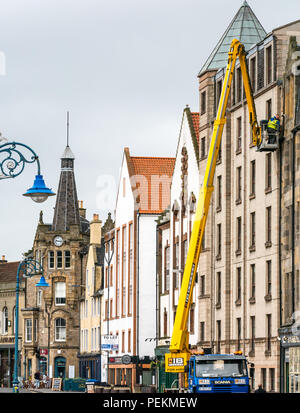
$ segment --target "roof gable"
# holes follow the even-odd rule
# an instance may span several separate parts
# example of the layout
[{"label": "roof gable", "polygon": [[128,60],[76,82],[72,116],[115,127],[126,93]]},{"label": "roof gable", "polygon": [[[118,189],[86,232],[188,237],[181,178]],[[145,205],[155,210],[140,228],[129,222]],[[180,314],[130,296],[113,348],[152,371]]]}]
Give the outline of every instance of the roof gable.
[{"label": "roof gable", "polygon": [[160,213],[170,204],[170,185],[175,163],[175,158],[169,157],[146,157],[130,156],[129,149],[125,147],[125,155],[127,162],[129,175],[131,183],[131,187],[134,195],[136,206],[140,213],[151,213],[155,214]]}]

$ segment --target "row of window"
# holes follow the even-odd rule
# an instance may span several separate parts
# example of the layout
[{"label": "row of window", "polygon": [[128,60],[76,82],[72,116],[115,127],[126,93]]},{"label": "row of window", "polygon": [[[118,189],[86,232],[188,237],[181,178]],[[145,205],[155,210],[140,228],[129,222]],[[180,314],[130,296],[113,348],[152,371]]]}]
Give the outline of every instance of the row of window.
[{"label": "row of window", "polygon": [[[265,314],[265,325],[266,331],[265,335],[266,339],[265,346],[265,350],[269,356],[271,351],[272,337],[272,314]],[[256,316],[249,316],[249,352],[255,353],[256,335]],[[242,346],[242,318],[238,317],[236,320],[236,350],[241,350]],[[216,320],[216,353],[221,353],[222,329],[221,320]],[[205,322],[201,321],[200,324],[200,342],[205,342],[206,339]],[[259,322],[261,325],[261,316]]]},{"label": "row of window", "polygon": [[[128,225],[124,225],[121,230],[119,227],[116,231],[115,264],[115,272],[113,264],[105,267],[105,288],[110,289],[111,296],[114,297],[114,306],[112,303],[112,299],[110,299],[110,305],[106,299],[105,306],[105,318],[112,318],[112,314],[116,317],[129,315],[131,317],[133,309],[133,287],[134,265],[133,248],[134,244],[133,229],[133,223],[129,223]],[[109,242],[106,245],[107,260],[108,262],[112,252],[112,247]]]},{"label": "row of window", "polygon": [[[271,300],[272,296],[272,263],[271,259],[266,261],[265,282],[265,300],[267,301]],[[249,302],[254,304],[256,297],[256,268],[255,264],[251,264],[250,267],[249,292]],[[235,305],[241,305],[242,297],[242,282],[243,276],[241,267],[237,267],[236,272],[236,278],[235,283],[236,287],[235,298]],[[221,307],[222,291],[222,273],[217,271],[216,276],[216,305],[219,309]],[[200,296],[205,296],[205,275],[200,277]]]},{"label": "row of window", "polygon": [[[25,342],[28,343],[33,341],[37,341],[38,327],[38,320],[34,318],[34,324],[33,326],[33,321],[31,318],[27,318],[24,320],[25,326]],[[62,318],[58,318],[54,320],[54,329],[55,327],[54,334],[55,332],[54,337],[55,341],[60,342],[66,341],[66,320]]]},{"label": "row of window", "polygon": [[81,309],[80,313],[81,319],[87,318],[91,316],[100,316],[100,306],[101,304],[100,297],[95,297],[97,298],[92,297],[90,301],[91,311],[89,315],[89,304],[88,300],[82,301],[81,304]]},{"label": "row of window", "polygon": [[[259,50],[257,56],[250,57],[248,61],[249,73],[249,77],[252,90],[253,93],[272,83],[274,79],[273,72],[273,59],[272,57],[273,49],[272,45],[270,45],[264,49]],[[243,87],[243,82],[241,68],[238,66],[234,72],[231,89],[232,101],[233,105],[240,103],[245,97],[245,93]],[[200,95],[200,114],[203,115],[207,112],[207,94],[205,90]],[[217,108],[221,95],[223,79],[221,79],[216,82],[216,106]],[[258,60],[260,63],[260,70],[258,70]]]},{"label": "row of window", "polygon": [[[193,304],[190,309],[189,313],[189,317],[187,321],[187,330],[189,331],[190,335],[194,335],[195,333],[195,308],[194,304]],[[163,317],[162,331],[163,337],[169,337],[168,330],[168,313],[166,308],[164,308]],[[177,307],[176,308],[173,314],[173,324],[175,321]]]},{"label": "row of window", "polygon": [[[265,208],[265,247],[267,248],[272,245],[272,207],[270,206]],[[249,227],[250,231],[249,238],[249,251],[251,252],[255,251],[256,245],[256,212],[250,212],[250,220]],[[237,249],[235,250],[236,255],[240,255],[242,251],[242,218],[237,216],[236,221],[236,245]],[[216,230],[216,259],[220,260],[222,256],[222,223],[218,223]]]},{"label": "row of window", "polygon": [[[91,351],[100,351],[101,349],[101,336],[100,327],[95,327],[90,329],[90,335]],[[80,348],[81,352],[85,352],[89,351],[89,330],[87,329],[81,329],[81,333]]]},{"label": "row of window", "polygon": [[[243,140],[242,135],[243,137],[242,130],[242,116],[240,116],[236,118],[235,122],[236,122],[234,134],[235,138],[236,152],[236,154],[240,154],[242,150],[242,142]],[[200,159],[202,159],[206,158],[208,150],[207,146],[209,142],[207,142],[206,136],[202,136],[200,140]],[[268,99],[266,102],[265,119],[269,119],[273,116],[272,107],[272,99]],[[217,162],[221,161],[222,157],[221,149],[221,145],[220,147]],[[252,142],[252,134],[250,134],[250,139],[249,144],[253,143]],[[270,153],[266,155],[271,155]]]},{"label": "row of window", "polygon": [[[265,193],[271,192],[272,188],[272,162],[271,153],[266,154],[265,169]],[[236,204],[242,203],[242,194],[243,190],[242,179],[242,166],[238,166],[236,169]],[[250,191],[249,198],[252,199],[256,196],[256,161],[252,160],[250,163],[250,188],[249,186]],[[216,202],[216,207],[218,213],[222,208],[222,175],[217,175]]]},{"label": "row of window", "polygon": [[68,250],[63,250],[65,251],[59,250],[55,251],[51,250],[49,251],[48,252],[48,268],[51,269],[61,269],[65,268],[67,269],[71,267],[71,252]]}]

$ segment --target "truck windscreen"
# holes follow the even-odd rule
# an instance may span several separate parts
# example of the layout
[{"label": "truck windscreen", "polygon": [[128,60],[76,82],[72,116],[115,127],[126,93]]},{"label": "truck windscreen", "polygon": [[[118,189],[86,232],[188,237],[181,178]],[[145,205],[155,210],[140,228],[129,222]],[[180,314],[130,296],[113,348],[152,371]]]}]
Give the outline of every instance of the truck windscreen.
[{"label": "truck windscreen", "polygon": [[246,360],[241,360],[227,359],[225,360],[221,359],[219,360],[196,360],[196,377],[238,377],[247,376]]}]

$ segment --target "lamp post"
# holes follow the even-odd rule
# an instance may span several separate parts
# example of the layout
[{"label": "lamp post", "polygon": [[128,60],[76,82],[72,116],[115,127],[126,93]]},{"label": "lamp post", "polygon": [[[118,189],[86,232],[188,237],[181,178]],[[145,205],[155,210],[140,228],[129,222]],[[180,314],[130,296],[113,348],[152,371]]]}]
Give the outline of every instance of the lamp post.
[{"label": "lamp post", "polygon": [[0,159],[0,180],[3,179],[14,178],[18,176],[23,172],[26,163],[37,163],[37,173],[32,187],[26,191],[23,195],[27,197],[31,197],[32,200],[38,203],[44,202],[49,196],[54,196],[55,194],[52,190],[46,187],[41,171],[39,158],[35,152],[28,146],[24,144],[16,142],[6,142],[0,146],[0,155],[2,155]]},{"label": "lamp post", "polygon": [[46,282],[43,274],[43,270],[42,266],[38,261],[31,259],[25,259],[21,261],[18,267],[16,279],[16,300],[15,315],[16,319],[15,324],[15,345],[14,366],[13,389],[13,393],[19,393],[18,367],[18,358],[19,353],[18,351],[19,313],[19,286],[20,274],[23,274],[23,277],[30,278],[36,275],[41,275],[40,281],[35,286],[40,288],[50,286]]}]

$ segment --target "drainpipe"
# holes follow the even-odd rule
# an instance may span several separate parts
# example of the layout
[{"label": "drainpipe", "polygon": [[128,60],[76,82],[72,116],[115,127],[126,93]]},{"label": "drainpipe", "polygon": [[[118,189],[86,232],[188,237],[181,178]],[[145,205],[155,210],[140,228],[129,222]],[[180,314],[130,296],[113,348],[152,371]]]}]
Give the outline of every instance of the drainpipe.
[{"label": "drainpipe", "polygon": [[[158,223],[157,221],[156,232],[156,336],[156,344],[155,346],[157,350],[158,344],[158,340],[160,336],[160,330],[159,332],[160,326],[159,320],[160,318],[160,284],[159,269],[159,265],[160,263],[158,262],[159,258],[159,228]],[[155,369],[156,375],[156,386],[158,389],[159,385],[158,381],[159,379],[159,372],[157,368]],[[157,359],[156,354],[155,355],[155,359]]]},{"label": "drainpipe", "polygon": [[159,273],[159,262],[158,264],[159,256],[159,229],[158,224],[157,222],[156,233],[156,348],[158,345],[158,339],[160,335],[158,330],[160,325],[159,321],[160,307],[160,301],[159,297],[160,293],[160,285],[158,273]]},{"label": "drainpipe", "polygon": [[[281,240],[282,234],[282,158],[283,154],[282,145],[282,141],[283,140],[279,139],[279,234],[278,251],[279,283],[279,326],[282,327],[282,238]],[[280,392],[283,393],[284,391],[284,351],[280,341]],[[283,129],[284,131],[284,126]]]},{"label": "drainpipe", "polygon": [[138,210],[137,212],[137,276],[136,280],[137,284],[137,294],[136,298],[137,302],[136,315],[136,323],[137,335],[136,333],[137,339],[137,357],[139,358],[139,312],[139,224],[140,214]]},{"label": "drainpipe", "polygon": [[296,313],[295,312],[295,141],[297,132],[300,131],[300,124],[298,124],[292,131],[293,136],[292,139],[292,151],[293,149],[292,156],[292,314]]}]

